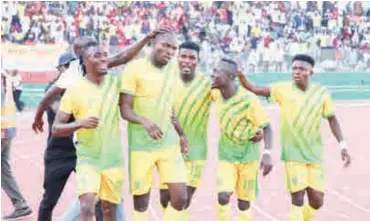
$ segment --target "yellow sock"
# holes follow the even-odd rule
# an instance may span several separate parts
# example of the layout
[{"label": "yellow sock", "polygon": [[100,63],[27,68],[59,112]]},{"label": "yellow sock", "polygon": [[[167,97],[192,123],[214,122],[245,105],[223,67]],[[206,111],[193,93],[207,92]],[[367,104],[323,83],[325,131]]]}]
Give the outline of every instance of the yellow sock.
[{"label": "yellow sock", "polygon": [[219,221],[229,221],[231,218],[231,209],[229,205],[230,204],[222,205],[218,204],[217,206],[217,210],[219,219]]},{"label": "yellow sock", "polygon": [[183,219],[181,220],[185,221],[188,221],[189,219],[189,211],[190,210],[186,209],[182,211],[183,215]]},{"label": "yellow sock", "polygon": [[148,221],[148,213],[147,211],[143,212],[141,212],[134,210],[133,215],[133,221]]},{"label": "yellow sock", "polygon": [[183,210],[181,211],[176,210],[169,204],[166,209],[165,212],[163,219],[163,221],[178,221],[182,220],[183,214]]},{"label": "yellow sock", "polygon": [[249,210],[243,210],[245,211],[238,210],[237,221],[251,221],[252,219],[251,209],[247,209]]},{"label": "yellow sock", "polygon": [[291,205],[291,207],[289,217],[289,221],[304,221],[303,216],[303,207],[299,207],[294,205]]},{"label": "yellow sock", "polygon": [[303,211],[304,221],[307,221],[311,219],[317,212],[318,211],[310,206],[311,205],[306,204],[304,207]]}]

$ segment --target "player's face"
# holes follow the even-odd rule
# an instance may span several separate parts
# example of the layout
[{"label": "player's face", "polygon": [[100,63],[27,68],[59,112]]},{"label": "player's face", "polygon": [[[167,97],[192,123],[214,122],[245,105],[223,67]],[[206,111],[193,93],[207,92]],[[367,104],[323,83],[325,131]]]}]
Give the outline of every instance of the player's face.
[{"label": "player's face", "polygon": [[162,35],[157,37],[153,45],[153,52],[155,57],[155,61],[159,63],[161,65],[166,65],[173,57],[174,56],[177,49],[177,41],[174,35],[170,34],[165,34],[167,35]]},{"label": "player's face", "polygon": [[181,74],[186,75],[193,75],[197,66],[198,62],[198,55],[197,51],[189,49],[181,48],[183,49],[180,49],[178,57],[178,61]]},{"label": "player's face", "polygon": [[295,83],[299,85],[307,85],[312,74],[312,66],[308,63],[304,61],[295,61],[292,66],[292,76]]},{"label": "player's face", "polygon": [[214,88],[218,89],[222,88],[226,85],[227,85],[229,81],[228,79],[228,75],[222,62],[219,62],[213,69],[213,71],[211,75],[212,84],[212,88]]},{"label": "player's face", "polygon": [[86,66],[90,66],[92,68],[89,70],[96,70],[96,73],[100,74],[98,75],[103,75],[107,73],[108,69],[108,52],[106,47],[102,46],[98,46],[91,48],[87,53]]}]

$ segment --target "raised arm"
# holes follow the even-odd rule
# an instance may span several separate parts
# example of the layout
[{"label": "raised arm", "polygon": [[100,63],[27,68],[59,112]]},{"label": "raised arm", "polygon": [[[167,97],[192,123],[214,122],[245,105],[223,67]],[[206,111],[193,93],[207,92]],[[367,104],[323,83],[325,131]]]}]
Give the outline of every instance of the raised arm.
[{"label": "raised arm", "polygon": [[108,58],[108,67],[110,68],[125,64],[134,58],[150,40],[154,38],[157,34],[167,32],[171,30],[167,28],[160,28],[162,29],[157,29],[153,31],[146,36],[144,38],[118,53]]},{"label": "raised arm", "polygon": [[138,124],[142,125],[153,139],[158,140],[162,138],[163,134],[161,130],[158,125],[157,125],[153,122],[138,115],[133,109],[133,104],[134,96],[129,94],[121,93],[120,98],[120,109],[121,117],[131,123]]},{"label": "raised arm", "polygon": [[249,80],[246,77],[242,72],[238,72],[237,76],[240,82],[243,87],[257,95],[266,97],[270,97],[270,90],[268,87],[264,86],[259,86],[255,85]]}]

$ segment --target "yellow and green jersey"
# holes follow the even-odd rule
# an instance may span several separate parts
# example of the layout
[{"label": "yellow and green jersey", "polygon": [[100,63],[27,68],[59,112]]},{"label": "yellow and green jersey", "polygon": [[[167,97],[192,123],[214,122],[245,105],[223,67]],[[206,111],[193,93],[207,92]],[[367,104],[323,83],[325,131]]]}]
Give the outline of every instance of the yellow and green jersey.
[{"label": "yellow and green jersey", "polygon": [[133,110],[140,116],[150,120],[158,125],[164,134],[161,140],[155,140],[150,137],[145,129],[142,125],[131,123],[128,124],[128,140],[130,150],[139,150],[152,151],[167,147],[174,146],[179,143],[179,138],[172,124],[171,119],[172,109],[174,105],[177,92],[179,85],[178,66],[174,63],[170,63],[161,69],[154,66],[147,57],[133,61],[127,65],[121,75],[121,93],[129,94],[134,96],[133,106]]},{"label": "yellow and green jersey", "polygon": [[178,92],[174,108],[180,123],[187,137],[189,144],[189,151],[185,158],[187,160],[205,160],[207,156],[207,130],[211,100],[211,84],[210,79],[201,73],[197,72],[192,82],[186,83],[181,80],[179,85]]},{"label": "yellow and green jersey", "polygon": [[283,161],[293,161],[313,163],[322,163],[323,159],[321,128],[321,118],[328,118],[334,115],[334,111],[332,99],[326,88],[315,84],[310,84],[305,92],[296,87],[296,85],[292,82],[282,82],[271,85],[270,99],[278,103],[280,108],[280,128],[282,151],[282,155],[281,157]]},{"label": "yellow and green jersey", "polygon": [[259,130],[269,125],[266,113],[256,95],[249,92],[242,87],[238,87],[236,92],[233,96],[226,100],[223,97],[219,90],[212,90],[212,100],[215,100],[216,111],[221,132],[218,146],[219,156],[219,160],[233,162],[246,162],[254,160],[259,160],[259,144],[251,142],[250,139],[255,136]]},{"label": "yellow and green jersey", "polygon": [[80,120],[90,117],[95,117],[99,118],[99,124],[97,128],[93,129],[80,129],[76,131],[77,145],[77,165],[89,164],[100,169],[105,169],[115,167],[119,167],[123,165],[123,153],[121,143],[121,138],[119,124],[119,103],[120,87],[119,78],[107,74],[100,85],[97,85],[85,78],[81,78],[76,84],[67,89],[61,100],[60,106],[59,110],[69,114],[73,115],[76,120]]}]

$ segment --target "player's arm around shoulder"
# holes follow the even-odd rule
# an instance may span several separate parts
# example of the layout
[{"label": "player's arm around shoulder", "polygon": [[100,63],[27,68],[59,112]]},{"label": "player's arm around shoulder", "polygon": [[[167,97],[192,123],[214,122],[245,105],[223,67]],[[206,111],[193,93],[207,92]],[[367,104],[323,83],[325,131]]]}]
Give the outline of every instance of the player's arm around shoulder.
[{"label": "player's arm around shoulder", "polygon": [[340,124],[335,114],[334,107],[331,95],[327,90],[324,95],[322,112],[322,116],[327,119],[331,130],[333,134],[338,142],[341,149],[341,157],[344,162],[344,167],[348,167],[349,166],[351,162],[351,158],[348,149],[346,141],[344,139],[341,129]]},{"label": "player's arm around shoulder", "polygon": [[60,104],[59,109],[56,114],[55,120],[52,129],[52,136],[57,137],[62,137],[67,136],[73,133],[77,130],[82,128],[87,129],[93,129],[97,127],[99,123],[99,119],[95,117],[88,117],[83,119],[79,119],[73,122],[68,123],[71,116],[76,114],[78,110],[78,104],[75,102],[79,102],[74,98],[76,97],[75,93],[77,93],[72,89],[68,89],[64,95],[61,100]]},{"label": "player's arm around shoulder", "polygon": [[264,86],[260,85],[256,85],[248,79],[244,73],[243,68],[240,62],[238,62],[238,69],[237,76],[242,86],[253,93],[257,95],[266,97],[270,97],[270,91],[269,87]]}]

